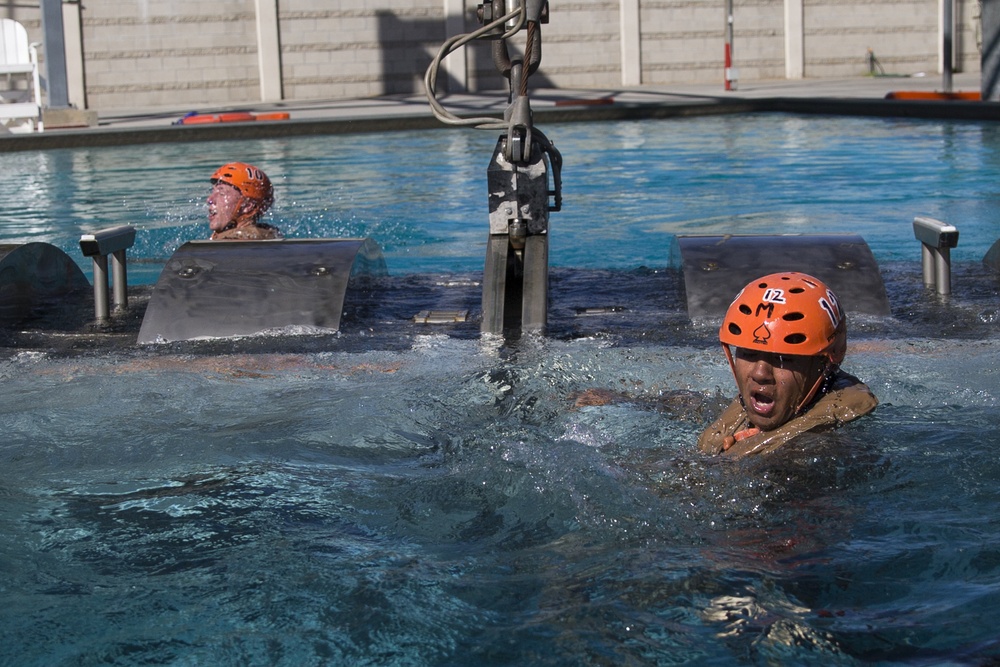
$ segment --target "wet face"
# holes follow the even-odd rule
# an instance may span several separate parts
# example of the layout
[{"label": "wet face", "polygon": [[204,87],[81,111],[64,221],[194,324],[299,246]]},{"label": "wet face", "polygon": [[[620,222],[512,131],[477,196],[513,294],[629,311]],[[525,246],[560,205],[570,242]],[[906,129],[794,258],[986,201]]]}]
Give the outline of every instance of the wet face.
[{"label": "wet face", "polygon": [[221,231],[237,218],[243,197],[241,192],[233,186],[222,182],[215,182],[207,199],[209,228],[213,231]]},{"label": "wet face", "polygon": [[823,372],[825,362],[824,358],[793,355],[781,355],[737,347],[734,356],[734,370],[737,384],[750,420],[757,427],[764,431],[772,430],[781,426],[795,416],[796,410]]}]

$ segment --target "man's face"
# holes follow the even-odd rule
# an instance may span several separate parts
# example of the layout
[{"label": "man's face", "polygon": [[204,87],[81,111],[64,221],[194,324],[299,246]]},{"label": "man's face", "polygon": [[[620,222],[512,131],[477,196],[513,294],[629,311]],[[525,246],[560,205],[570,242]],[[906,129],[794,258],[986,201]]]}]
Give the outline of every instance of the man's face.
[{"label": "man's face", "polygon": [[241,192],[233,186],[222,182],[215,182],[207,199],[209,228],[213,231],[220,231],[236,219],[243,198]]},{"label": "man's face", "polygon": [[822,373],[825,363],[824,358],[793,355],[781,355],[737,347],[734,356],[734,370],[736,381],[751,423],[763,431],[772,430],[779,427],[795,416],[796,410]]}]

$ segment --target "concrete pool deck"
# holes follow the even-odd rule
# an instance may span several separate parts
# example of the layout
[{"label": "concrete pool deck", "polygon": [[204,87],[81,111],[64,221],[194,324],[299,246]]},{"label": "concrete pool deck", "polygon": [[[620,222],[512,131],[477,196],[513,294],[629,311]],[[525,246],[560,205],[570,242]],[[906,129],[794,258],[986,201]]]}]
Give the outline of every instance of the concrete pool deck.
[{"label": "concrete pool deck", "polygon": [[[937,92],[943,90],[943,78],[938,74],[922,76],[888,76],[839,79],[757,82],[741,84],[734,91],[724,90],[722,83],[635,87],[615,89],[533,89],[530,98],[535,124],[592,120],[609,120],[766,111],[821,114],[1000,120],[1000,103],[958,100],[933,101],[886,99],[890,92],[906,91]],[[234,105],[223,108],[166,108],[105,111],[99,115],[97,127],[50,127],[41,133],[0,135],[0,152],[38,149],[188,141],[245,139],[302,135],[437,128],[446,127],[433,114],[424,94],[419,93],[361,99],[290,101]],[[443,95],[438,98],[448,111],[458,116],[500,116],[507,106],[506,91],[500,90],[471,94]],[[254,115],[287,114],[287,119],[181,125],[175,124],[191,112],[208,115],[243,112]],[[977,73],[956,73],[952,79],[952,92],[979,92],[981,76]]]}]

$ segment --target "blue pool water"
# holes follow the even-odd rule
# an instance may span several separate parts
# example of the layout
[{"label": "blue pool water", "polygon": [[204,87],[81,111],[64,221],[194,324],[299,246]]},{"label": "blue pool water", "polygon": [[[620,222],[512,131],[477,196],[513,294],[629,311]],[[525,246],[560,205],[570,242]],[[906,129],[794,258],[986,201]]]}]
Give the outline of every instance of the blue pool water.
[{"label": "blue pool water", "polygon": [[[674,120],[562,125],[544,128],[564,156],[564,210],[552,216],[551,262],[554,266],[624,269],[667,264],[672,235],[697,233],[862,233],[880,262],[920,257],[910,228],[914,215],[928,215],[958,226],[962,240],[953,254],[956,261],[980,259],[1000,233],[999,128],[993,124],[762,115],[688,118]],[[134,266],[135,281],[154,283],[164,260],[185,241],[207,237],[205,206],[209,175],[223,162],[238,159],[261,165],[275,181],[277,203],[270,221],[291,238],[369,236],[382,244],[391,273],[482,270],[487,229],[485,173],[497,134],[464,129],[429,132],[345,135],[233,143],[175,144],[5,154],[0,170],[7,194],[0,203],[0,243],[46,240],[69,252],[89,271],[78,250],[79,234],[119,224],[133,224],[140,232],[130,257],[149,264]]]},{"label": "blue pool water", "polygon": [[[0,569],[0,665],[661,665],[802,664],[983,665],[1000,657],[1000,461],[995,454],[1000,422],[1000,280],[980,260],[999,235],[1000,129],[991,124],[760,115],[545,127],[565,157],[565,207],[552,217],[553,336],[508,341],[431,327],[407,329],[387,343],[385,332],[420,303],[428,284],[474,291],[486,247],[485,167],[496,137],[468,130],[7,154],[0,169],[10,194],[0,202],[0,242],[51,241],[77,258],[80,233],[127,222],[139,230],[130,276],[148,284],[180,243],[204,236],[205,177],[221,162],[237,158],[261,164],[276,180],[278,203],[272,219],[289,236],[371,236],[381,244],[400,299],[337,335],[302,340],[101,348],[7,348],[0,356]],[[697,435],[732,393],[732,378],[709,325],[686,321],[669,253],[674,234],[775,232],[860,232],[882,266],[893,316],[855,318],[846,368],[867,381],[882,401],[878,411],[827,438],[759,460],[720,463],[695,452]],[[960,227],[952,299],[942,301],[922,288],[913,216],[931,215]],[[633,402],[577,408],[573,396],[593,386],[625,392]],[[576,317],[574,306],[623,305],[604,317]]]}]

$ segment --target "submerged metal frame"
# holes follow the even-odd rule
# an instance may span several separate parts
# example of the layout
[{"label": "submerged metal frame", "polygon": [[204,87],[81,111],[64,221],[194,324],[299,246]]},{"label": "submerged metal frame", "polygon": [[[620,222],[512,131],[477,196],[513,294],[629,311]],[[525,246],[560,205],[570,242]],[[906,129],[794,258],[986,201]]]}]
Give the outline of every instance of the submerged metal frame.
[{"label": "submerged metal frame", "polygon": [[500,136],[488,169],[489,207],[490,232],[484,270],[481,331],[500,334],[504,329],[518,328],[537,331],[544,330],[547,324],[548,296],[548,232],[549,208],[548,160],[537,144],[532,144],[530,160],[520,163],[511,162],[507,157],[508,137]]},{"label": "submerged metal frame", "polygon": [[[490,227],[484,269],[481,332],[501,333],[505,330],[544,330],[547,324],[548,294],[548,212],[561,209],[561,155],[543,133],[533,126],[527,80],[540,66],[542,47],[541,25],[548,22],[548,0],[486,0],[478,6],[477,15],[482,27],[470,33],[448,39],[426,70],[424,81],[428,101],[435,116],[444,123],[502,131],[488,168]],[[487,117],[459,117],[447,111],[437,99],[438,71],[447,55],[477,39],[490,40],[493,63],[508,83],[508,106],[502,119]],[[521,53],[512,55],[506,42],[524,30],[525,43]]]}]

